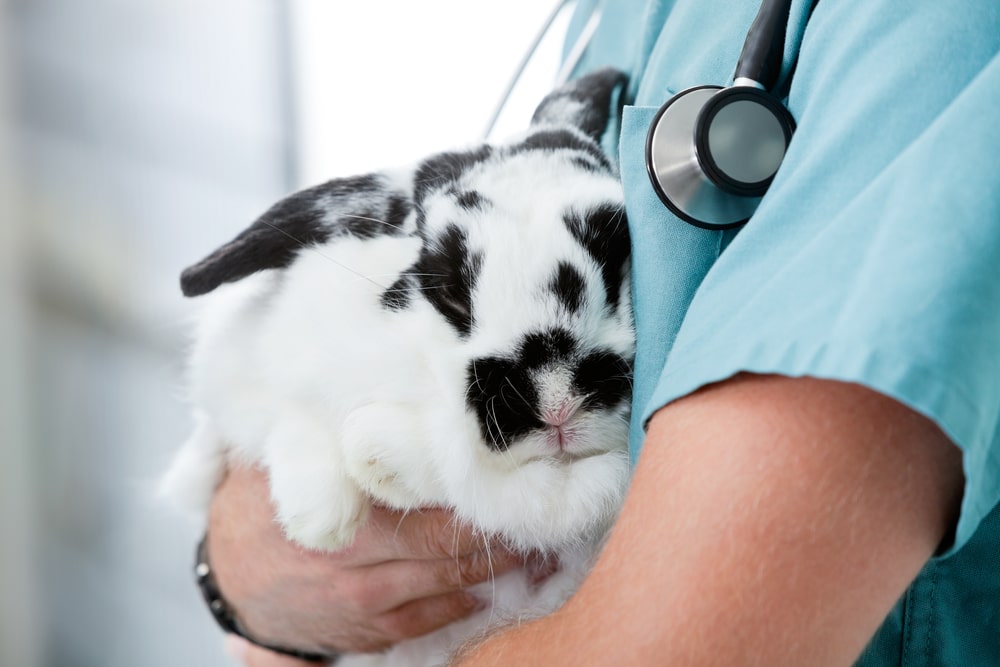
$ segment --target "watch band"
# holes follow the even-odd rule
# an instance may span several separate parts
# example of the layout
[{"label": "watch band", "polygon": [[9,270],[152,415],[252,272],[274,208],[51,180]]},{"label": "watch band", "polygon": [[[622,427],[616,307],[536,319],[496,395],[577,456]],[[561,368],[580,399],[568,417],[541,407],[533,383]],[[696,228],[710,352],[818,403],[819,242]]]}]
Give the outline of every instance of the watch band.
[{"label": "watch band", "polygon": [[239,622],[234,612],[223,596],[215,579],[208,555],[207,546],[207,534],[200,539],[197,547],[194,570],[196,581],[208,608],[216,622],[225,632],[236,635],[255,645],[273,652],[310,662],[333,664],[341,657],[339,653],[321,653],[299,650],[260,641],[249,635]]}]

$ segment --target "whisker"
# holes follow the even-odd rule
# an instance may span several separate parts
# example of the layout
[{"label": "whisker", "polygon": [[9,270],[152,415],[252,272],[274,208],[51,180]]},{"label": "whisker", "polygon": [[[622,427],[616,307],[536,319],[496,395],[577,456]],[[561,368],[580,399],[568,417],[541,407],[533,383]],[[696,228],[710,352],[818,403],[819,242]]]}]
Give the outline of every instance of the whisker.
[{"label": "whisker", "polygon": [[407,276],[422,277],[436,277],[440,278],[447,277],[447,274],[433,273],[421,273],[411,272],[407,271],[405,275]]},{"label": "whisker", "polygon": [[474,388],[481,387],[480,381],[477,370],[476,365],[476,361],[474,358],[471,363],[472,371],[474,379],[474,383],[470,383],[466,391],[466,396],[467,402],[470,395]]},{"label": "whisker", "polygon": [[519,397],[520,397],[524,404],[530,407],[530,403],[521,393],[510,379],[509,376],[505,376],[505,380]]},{"label": "whisker", "polygon": [[311,250],[340,268],[375,285],[384,291],[387,287],[379,283],[370,277],[334,259],[320,250],[314,245],[307,244],[293,235],[273,224],[266,221],[261,221],[266,225],[275,231],[291,239],[307,250]]},{"label": "whisker", "polygon": [[503,445],[503,451],[506,452],[510,449],[508,444],[497,419],[496,418],[496,411],[494,406],[496,398],[494,395],[487,404],[487,411],[488,419],[491,418],[496,428],[496,431]]},{"label": "whisker", "polygon": [[447,289],[453,287],[453,285],[450,284],[446,285],[422,286],[413,286],[409,288],[415,291],[429,291],[434,290]]},{"label": "whisker", "polygon": [[337,216],[340,218],[345,218],[361,220],[377,223],[400,231],[404,231],[403,226],[396,225],[380,219],[365,216],[350,214],[344,214]]},{"label": "whisker", "polygon": [[401,515],[398,521],[393,535],[394,539],[398,540],[399,536],[399,532],[402,527],[402,523],[409,514],[410,512],[409,508],[401,513]]},{"label": "whisker", "polygon": [[490,543],[488,539],[484,539],[484,550],[487,556],[488,570],[489,574],[488,577],[491,584],[491,607],[489,624],[493,623],[494,618],[496,611],[496,578],[494,568],[494,560]]},{"label": "whisker", "polygon": [[514,409],[504,395],[504,391],[507,387],[501,387],[498,396],[502,399],[504,403],[509,409],[514,410]]}]

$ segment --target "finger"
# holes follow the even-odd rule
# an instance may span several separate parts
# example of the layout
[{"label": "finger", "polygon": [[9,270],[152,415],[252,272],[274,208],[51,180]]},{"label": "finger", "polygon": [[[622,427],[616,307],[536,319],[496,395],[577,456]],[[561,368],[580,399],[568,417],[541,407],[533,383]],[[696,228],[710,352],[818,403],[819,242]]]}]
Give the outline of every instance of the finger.
[{"label": "finger", "polygon": [[403,560],[391,561],[357,570],[350,585],[340,591],[359,611],[368,616],[381,614],[410,602],[460,591],[475,584],[495,578],[513,569],[525,567],[527,559],[524,555],[495,550],[488,552],[477,552],[466,557],[431,560]]},{"label": "finger", "polygon": [[534,585],[540,584],[559,571],[561,565],[558,557],[553,554],[537,554],[529,559],[526,567],[530,582]]},{"label": "finger", "polygon": [[316,667],[316,663],[307,662],[287,656],[281,655],[253,645],[245,641],[245,648],[243,654],[243,662],[246,667]]},{"label": "finger", "polygon": [[375,619],[374,623],[383,633],[394,641],[399,641],[424,635],[470,615],[474,612],[485,607],[484,602],[465,592],[458,592],[414,601],[387,612]]},{"label": "finger", "polygon": [[231,634],[226,634],[224,638],[224,647],[227,654],[239,663],[247,665],[247,654],[249,643],[241,637]]},{"label": "finger", "polygon": [[525,567],[529,557],[502,549],[494,549],[486,551],[479,551],[464,557],[419,561],[399,561],[388,566],[385,573],[386,577],[397,581],[397,586],[404,586],[409,582],[409,587],[417,593],[415,597],[429,597],[460,590],[485,581],[491,580],[509,571]]},{"label": "finger", "polygon": [[377,508],[371,514],[368,522],[359,531],[352,546],[340,555],[350,564],[358,566],[399,559],[437,559],[461,557],[492,547],[491,541],[470,526],[459,523],[451,512],[438,509],[429,509],[403,513]]},{"label": "finger", "polygon": [[[405,512],[374,507],[367,522],[359,530],[351,546],[339,552],[307,552],[284,540],[275,521],[259,521],[252,523],[256,530],[270,533],[275,546],[319,561],[332,559],[338,566],[359,567],[399,559],[433,559],[461,557],[484,549],[498,546],[472,527],[459,522],[452,512],[434,508]],[[259,468],[248,466],[233,466],[227,472],[214,497],[211,518],[215,519],[222,505],[243,507],[248,512],[261,516],[272,516],[274,511],[271,505],[266,473]],[[227,527],[222,521],[213,521],[210,532],[224,532]]]}]

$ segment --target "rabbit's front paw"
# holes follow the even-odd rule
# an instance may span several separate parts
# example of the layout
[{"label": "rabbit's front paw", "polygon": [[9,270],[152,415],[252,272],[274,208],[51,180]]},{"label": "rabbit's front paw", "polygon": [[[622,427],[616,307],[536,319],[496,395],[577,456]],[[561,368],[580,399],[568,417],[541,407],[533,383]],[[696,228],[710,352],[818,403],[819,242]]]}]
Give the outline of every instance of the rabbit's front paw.
[{"label": "rabbit's front paw", "polygon": [[354,482],[347,476],[334,434],[320,426],[320,422],[290,411],[276,424],[269,436],[264,463],[268,470],[271,496],[274,503],[278,522],[282,525],[287,537],[309,548],[334,550],[349,546],[357,530],[367,519],[370,503]]},{"label": "rabbit's front paw", "polygon": [[324,550],[338,550],[349,546],[353,540],[356,532],[366,521],[370,507],[369,501],[353,483],[341,476],[332,477],[329,473],[315,470],[308,473],[301,471],[292,478],[282,480],[280,475],[271,474],[271,495],[277,510],[277,518],[288,538],[308,548]]},{"label": "rabbit's front paw", "polygon": [[429,469],[427,435],[420,418],[420,408],[404,403],[380,402],[365,405],[352,411],[345,420],[341,433],[347,470],[352,479],[367,493],[377,500],[399,509],[410,509],[440,501],[441,497],[437,482]]}]

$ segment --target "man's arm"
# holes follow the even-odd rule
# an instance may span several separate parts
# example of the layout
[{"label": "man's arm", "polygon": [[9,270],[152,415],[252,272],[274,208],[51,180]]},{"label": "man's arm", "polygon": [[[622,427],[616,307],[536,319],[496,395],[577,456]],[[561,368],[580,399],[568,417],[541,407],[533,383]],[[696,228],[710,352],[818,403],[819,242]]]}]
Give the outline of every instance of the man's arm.
[{"label": "man's arm", "polygon": [[958,513],[963,484],[960,452],[930,421],[888,398],[856,385],[812,379],[745,375],[714,385],[661,409],[654,417],[626,504],[599,563],[576,596],[554,615],[492,638],[459,662],[463,665],[804,665],[848,665],[855,660],[898,598],[947,534]]}]

